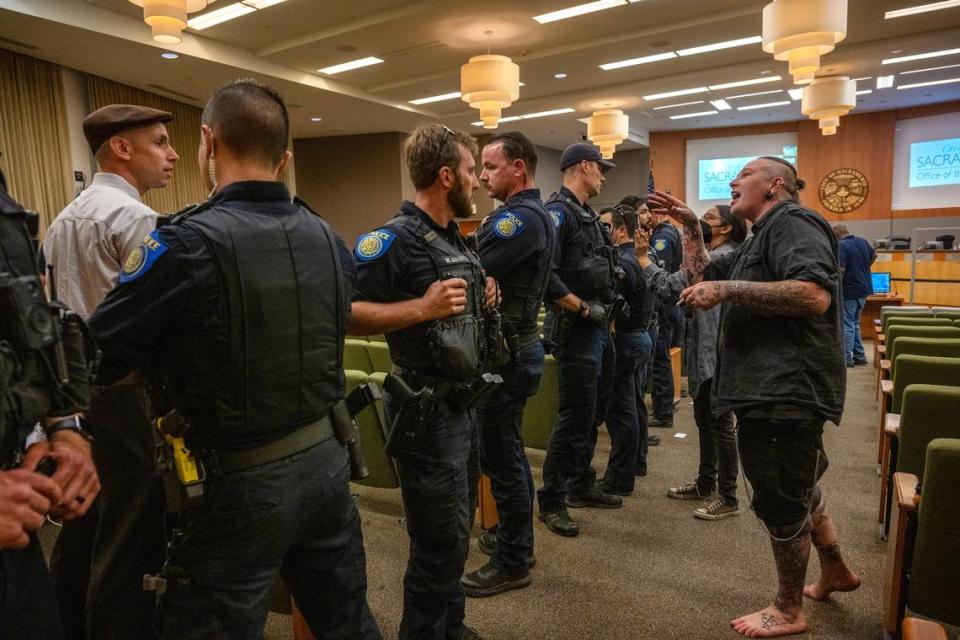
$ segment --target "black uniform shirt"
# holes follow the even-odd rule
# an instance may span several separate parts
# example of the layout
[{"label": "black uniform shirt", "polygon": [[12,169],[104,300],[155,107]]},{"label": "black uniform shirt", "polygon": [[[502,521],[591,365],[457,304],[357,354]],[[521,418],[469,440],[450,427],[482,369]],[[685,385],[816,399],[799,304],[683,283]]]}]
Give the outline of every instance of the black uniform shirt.
[{"label": "black uniform shirt", "polygon": [[753,235],[735,251],[713,260],[704,274],[707,279],[742,280],[768,282],[795,280],[813,282],[830,293],[831,303],[826,313],[798,317],[779,315],[729,303],[722,306],[718,343],[718,358],[713,388],[716,415],[735,409],[739,415],[774,419],[819,418],[838,422],[842,413],[845,393],[845,371],[837,243],[829,225],[818,213],[786,200],[769,211],[752,226]]},{"label": "black uniform shirt", "polygon": [[675,226],[668,222],[661,222],[654,229],[651,235],[650,242],[651,247],[656,253],[659,262],[664,269],[671,273],[675,272],[680,268],[682,259],[682,249],[680,233]]},{"label": "black uniform shirt", "polygon": [[635,254],[635,243],[631,240],[616,246],[618,257],[618,263],[623,271],[623,276],[618,281],[618,289],[620,293],[628,303],[630,313],[628,317],[617,322],[617,332],[632,332],[646,329],[649,318],[644,318],[643,300],[646,288],[641,268]]},{"label": "black uniform shirt", "polygon": [[[591,244],[591,238],[581,231],[581,224],[575,219],[575,215],[558,204],[549,204],[547,209],[552,218],[557,229],[557,244],[554,252],[553,267],[545,298],[551,302],[563,297],[572,292],[569,282],[564,281],[563,274],[574,275],[584,254],[584,244]],[[612,302],[612,290],[596,291],[582,291],[572,291],[582,298],[600,297],[604,302]],[[574,201],[579,202],[577,197],[568,187],[562,186],[559,193],[568,197]],[[598,216],[586,202],[579,205],[597,220],[595,224],[599,225]],[[609,233],[601,227],[601,233],[607,245],[612,245]]]}]

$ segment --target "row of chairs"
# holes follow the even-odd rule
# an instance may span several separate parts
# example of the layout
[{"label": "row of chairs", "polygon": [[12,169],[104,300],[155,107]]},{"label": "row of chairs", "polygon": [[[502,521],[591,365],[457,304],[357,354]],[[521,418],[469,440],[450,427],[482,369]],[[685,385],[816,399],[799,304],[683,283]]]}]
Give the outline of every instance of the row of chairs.
[{"label": "row of chairs", "polygon": [[960,308],[934,307],[884,307],[877,325],[875,360],[880,408],[880,433],[878,441],[878,458],[881,484],[878,514],[883,538],[890,537],[884,593],[884,629],[892,637],[902,630],[905,638],[941,638],[941,626],[905,616],[906,610],[951,625],[960,624],[960,556],[957,552],[960,529],[960,500],[955,488],[960,484],[960,381]]}]

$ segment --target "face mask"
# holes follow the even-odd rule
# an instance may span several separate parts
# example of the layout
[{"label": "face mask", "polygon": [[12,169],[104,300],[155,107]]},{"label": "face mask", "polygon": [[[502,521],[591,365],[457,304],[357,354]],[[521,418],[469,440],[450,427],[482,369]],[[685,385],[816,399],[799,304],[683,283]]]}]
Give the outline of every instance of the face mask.
[{"label": "face mask", "polygon": [[704,243],[705,245],[709,244],[712,240],[712,227],[702,219],[699,221],[702,232]]}]

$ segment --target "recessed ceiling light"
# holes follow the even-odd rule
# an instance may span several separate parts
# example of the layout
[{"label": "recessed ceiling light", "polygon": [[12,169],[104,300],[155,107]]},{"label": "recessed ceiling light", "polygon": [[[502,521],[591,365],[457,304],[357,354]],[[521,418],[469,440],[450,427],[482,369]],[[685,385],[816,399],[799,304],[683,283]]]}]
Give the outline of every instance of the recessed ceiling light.
[{"label": "recessed ceiling light", "polygon": [[777,90],[766,91],[735,95],[726,97],[727,100],[758,96],[763,95],[768,95],[783,92],[779,89]]},{"label": "recessed ceiling light", "polygon": [[179,57],[178,54],[171,52],[164,52],[160,54],[162,58],[170,60],[176,59]]},{"label": "recessed ceiling light", "polygon": [[885,76],[878,76],[876,80],[876,89],[883,89],[892,87],[894,83],[894,75],[887,75]]},{"label": "recessed ceiling light", "polygon": [[732,110],[732,106],[723,99],[713,100],[710,101],[713,106],[720,111],[727,110]]},{"label": "recessed ceiling light", "polygon": [[710,90],[706,87],[697,87],[693,88],[643,96],[644,101],[652,101],[665,98],[708,92]]},{"label": "recessed ceiling light", "polygon": [[384,63],[382,59],[372,56],[319,69],[316,71],[328,75],[332,75],[377,64]]},{"label": "recessed ceiling light", "polygon": [[408,101],[410,104],[419,105],[459,98],[462,94],[458,91],[456,92],[450,92],[443,94],[422,98],[412,100]]},{"label": "recessed ceiling light", "polygon": [[779,81],[781,80],[781,76],[777,75],[775,76],[770,76],[748,80],[718,84],[709,86],[709,90],[717,90],[740,87]]},{"label": "recessed ceiling light", "polygon": [[953,65],[947,65],[915,70],[906,71],[900,72],[900,75],[906,75],[919,73],[952,68],[960,67],[960,64],[955,64]]},{"label": "recessed ceiling light", "polygon": [[237,2],[200,15],[187,21],[188,27],[195,30],[202,30],[256,11],[256,8],[248,5],[241,2]]},{"label": "recessed ceiling light", "polygon": [[954,49],[942,50],[893,58],[883,59],[881,62],[883,65],[901,63],[916,60],[959,54],[960,52],[960,48],[956,48]]},{"label": "recessed ceiling light", "polygon": [[866,90],[860,90],[856,91],[856,95],[864,95],[871,94],[873,90],[869,89],[864,89]]},{"label": "recessed ceiling light", "polygon": [[767,70],[762,70],[764,71],[760,71],[761,76],[762,75],[766,75],[771,73],[771,71]]},{"label": "recessed ceiling light", "polygon": [[698,104],[702,104],[705,102],[701,100],[700,101],[696,101],[680,103],[655,107],[654,106],[653,110],[660,110],[680,107],[694,105]]},{"label": "recessed ceiling light", "polygon": [[665,60],[677,57],[677,54],[673,52],[664,52],[666,53],[655,54],[647,56],[618,61],[599,65],[600,68],[606,71],[632,66]]},{"label": "recessed ceiling light", "polygon": [[898,90],[902,90],[920,87],[955,83],[960,82],[960,78],[953,78],[951,79],[945,79],[941,80],[918,83],[909,84],[897,86]]},{"label": "recessed ceiling light", "polygon": [[792,103],[789,101],[778,101],[776,102],[767,103],[752,105],[748,105],[740,107],[736,107],[738,111],[758,109],[765,108],[781,106],[789,105]]},{"label": "recessed ceiling light", "polygon": [[317,116],[315,117],[311,117],[311,121],[314,122],[318,122],[322,121],[322,118]]},{"label": "recessed ceiling light", "polygon": [[960,6],[960,0],[945,0],[943,1],[885,12],[885,19],[890,19],[913,15],[921,13],[946,9]]},{"label": "recessed ceiling light", "polygon": [[762,42],[762,36],[754,36],[716,43],[689,48],[677,50],[678,56],[688,56],[713,51],[760,43]]},{"label": "recessed ceiling light", "polygon": [[562,72],[558,73],[557,73],[552,76],[556,79],[563,79],[567,78],[567,74]]},{"label": "recessed ceiling light", "polygon": [[795,101],[801,100],[802,98],[803,88],[799,89],[791,89],[787,90],[792,100]]},{"label": "recessed ceiling light", "polygon": [[541,24],[545,24],[575,17],[620,6],[627,5],[626,0],[598,0],[539,15],[533,17],[534,20]]},{"label": "recessed ceiling light", "polygon": [[901,49],[894,49],[896,50],[892,50],[890,53],[895,55],[898,54],[902,53],[904,51]]},{"label": "recessed ceiling light", "polygon": [[715,110],[700,112],[670,116],[670,119],[682,119],[696,117],[711,115],[715,115],[719,112]]}]

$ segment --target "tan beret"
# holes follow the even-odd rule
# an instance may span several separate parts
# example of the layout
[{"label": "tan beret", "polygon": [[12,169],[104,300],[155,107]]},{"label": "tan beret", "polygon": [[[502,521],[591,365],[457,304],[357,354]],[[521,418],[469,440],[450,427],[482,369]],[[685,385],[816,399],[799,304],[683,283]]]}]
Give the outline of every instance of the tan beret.
[{"label": "tan beret", "polygon": [[158,122],[170,122],[173,118],[172,113],[143,106],[134,105],[114,104],[100,108],[88,115],[83,122],[83,131],[91,150],[95,154],[102,144],[115,134],[126,129],[144,126]]}]

